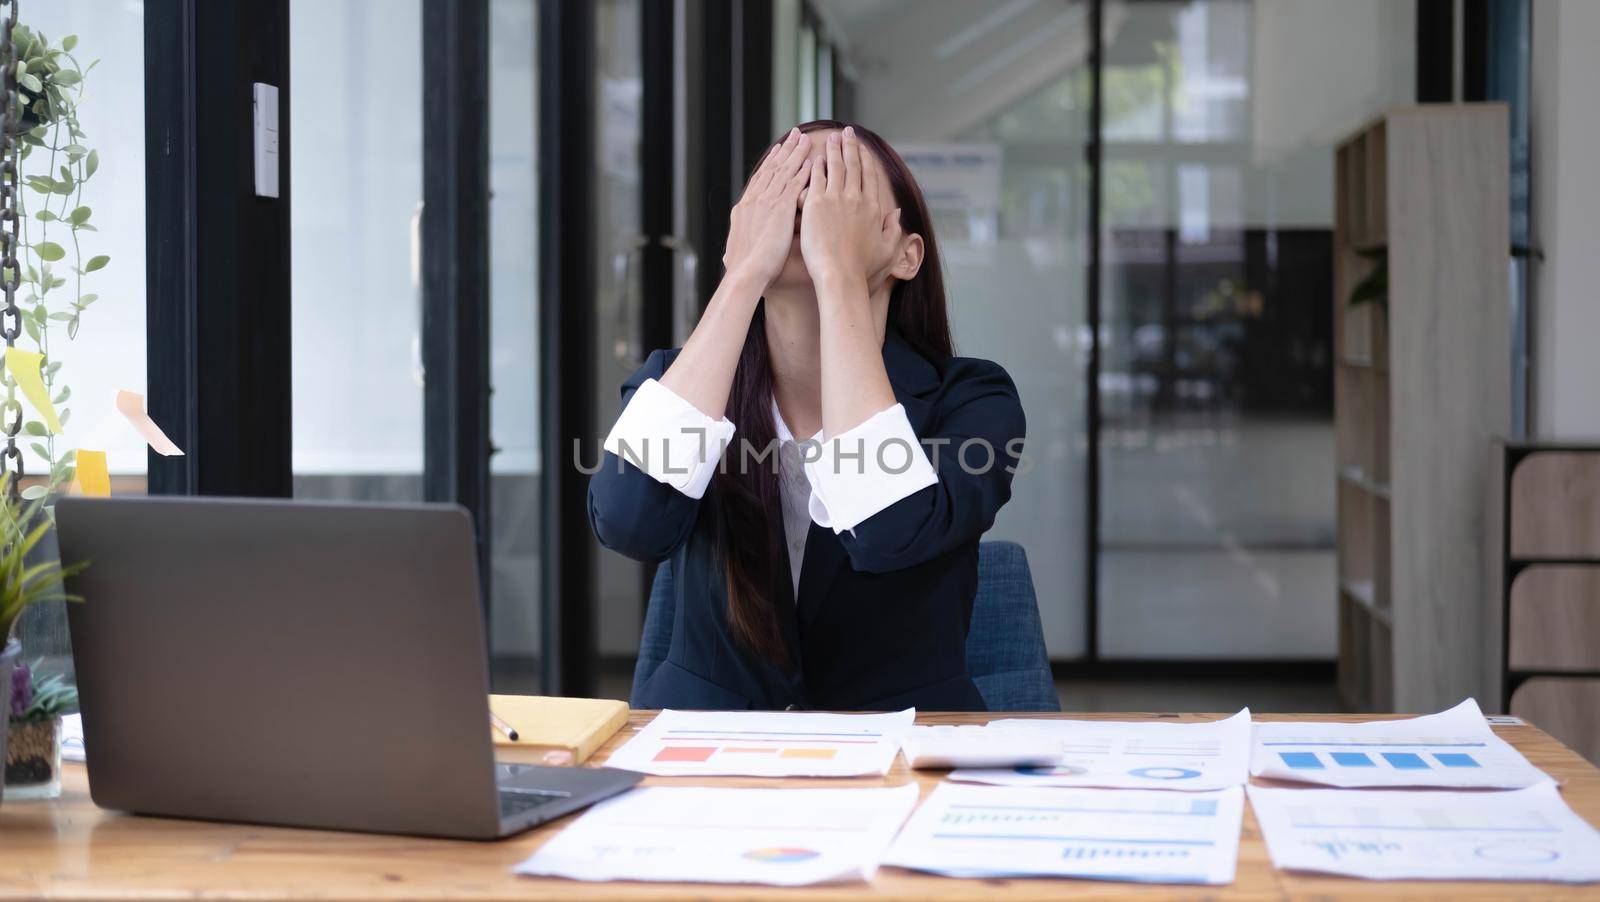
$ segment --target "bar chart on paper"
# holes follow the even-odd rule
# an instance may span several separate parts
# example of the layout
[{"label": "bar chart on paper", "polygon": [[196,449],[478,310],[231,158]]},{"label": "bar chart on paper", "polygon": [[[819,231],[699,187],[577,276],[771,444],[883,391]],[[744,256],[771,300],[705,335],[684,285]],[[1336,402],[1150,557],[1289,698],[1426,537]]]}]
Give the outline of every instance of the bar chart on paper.
[{"label": "bar chart on paper", "polygon": [[914,717],[914,711],[868,715],[774,712],[685,712],[665,710],[609,758],[609,765],[657,775],[823,776],[881,775],[887,772]]},{"label": "bar chart on paper", "polygon": [[1250,756],[1251,718],[1247,708],[1224,720],[1196,723],[1160,723],[1057,720],[1002,720],[991,725],[1048,737],[1057,744],[1060,759],[1050,766],[954,770],[949,777],[955,781],[1011,786],[1071,786],[1121,788],[1153,788],[1196,791],[1242,785],[1247,779]]},{"label": "bar chart on paper", "polygon": [[941,783],[910,819],[884,860],[886,864],[959,877],[1058,876],[1159,883],[1225,884],[1233,881],[1243,803],[1242,787],[1195,793],[1173,793],[1156,790],[1116,790],[968,785]]},{"label": "bar chart on paper", "polygon": [[1600,879],[1600,835],[1566,806],[1553,782],[1505,792],[1373,791],[1334,789],[1274,789],[1252,786],[1248,795],[1276,867],[1376,879],[1455,879],[1589,881]]},{"label": "bar chart on paper", "polygon": [[1409,719],[1351,724],[1333,723],[1258,723],[1255,728],[1250,771],[1253,775],[1343,787],[1382,786],[1426,786],[1468,788],[1521,788],[1549,779],[1513,748],[1494,734],[1475,703],[1469,700],[1454,708],[1437,714]]}]

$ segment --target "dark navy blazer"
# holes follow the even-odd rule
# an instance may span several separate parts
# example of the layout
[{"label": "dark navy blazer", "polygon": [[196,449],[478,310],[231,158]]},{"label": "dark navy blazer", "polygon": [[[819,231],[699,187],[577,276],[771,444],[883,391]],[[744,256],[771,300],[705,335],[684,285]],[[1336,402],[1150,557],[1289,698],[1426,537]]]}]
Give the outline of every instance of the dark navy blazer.
[{"label": "dark navy blazer", "polygon": [[[998,364],[974,358],[925,359],[891,328],[882,351],[889,381],[935,468],[939,481],[893,504],[844,534],[812,523],[804,550],[797,605],[787,559],[774,568],[780,629],[789,648],[790,667],[777,667],[741,644],[728,629],[725,575],[715,552],[714,483],[701,503],[607,452],[589,485],[589,519],[601,545],[643,562],[671,561],[676,612],[669,655],[635,696],[645,707],[691,709],[984,710],[985,705],[965,667],[964,644],[977,584],[978,542],[1010,495],[1011,477],[1020,457],[1025,420],[1014,383]],[[624,407],[644,380],[661,377],[676,355],[675,351],[656,351],[622,387]]]}]

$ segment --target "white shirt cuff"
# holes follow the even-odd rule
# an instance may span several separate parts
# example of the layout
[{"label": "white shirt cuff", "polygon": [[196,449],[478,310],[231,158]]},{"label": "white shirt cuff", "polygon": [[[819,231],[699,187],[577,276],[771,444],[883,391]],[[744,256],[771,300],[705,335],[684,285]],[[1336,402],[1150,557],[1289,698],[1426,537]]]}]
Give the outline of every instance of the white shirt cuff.
[{"label": "white shirt cuff", "polygon": [[896,404],[835,438],[822,440],[818,459],[805,462],[805,473],[813,491],[808,511],[815,522],[838,533],[845,532],[897,502],[937,482],[937,476],[909,422],[902,405]]},{"label": "white shirt cuff", "polygon": [[727,418],[714,420],[654,379],[648,379],[637,390],[605,439],[603,448],[658,481],[671,486],[690,498],[701,499],[736,428]]}]

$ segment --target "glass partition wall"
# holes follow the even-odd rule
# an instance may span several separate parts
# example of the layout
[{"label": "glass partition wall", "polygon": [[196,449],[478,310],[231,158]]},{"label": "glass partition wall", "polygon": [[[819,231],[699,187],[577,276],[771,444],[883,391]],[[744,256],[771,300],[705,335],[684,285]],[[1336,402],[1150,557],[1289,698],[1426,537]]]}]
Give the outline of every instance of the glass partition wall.
[{"label": "glass partition wall", "polygon": [[[292,88],[291,179],[300,201],[292,205],[292,285],[293,473],[296,498],[420,502],[424,497],[424,436],[429,427],[424,404],[423,222],[430,215],[423,202],[426,156],[422,110],[426,73],[420,63],[426,26],[424,0],[294,0],[290,7]],[[488,0],[488,256],[490,437],[488,545],[489,629],[494,684],[505,691],[540,690],[541,615],[540,362],[538,277],[537,4],[532,0]]]},{"label": "glass partition wall", "polygon": [[[1028,467],[1016,476],[1014,497],[987,538],[1019,540],[1028,551],[1051,656],[1057,662],[1331,661],[1335,644],[1331,314],[1332,152],[1336,141],[1379,111],[1411,99],[1413,5],[1370,0],[1324,5],[1275,0],[1175,0],[978,4],[949,0],[806,4],[857,118],[902,150],[935,208],[958,354],[996,358],[1013,374],[1028,415]],[[801,39],[796,77],[774,77],[774,110],[808,108],[819,56]],[[1093,60],[1095,15],[1101,21],[1101,65]],[[1087,238],[1098,223],[1098,260]]]}]

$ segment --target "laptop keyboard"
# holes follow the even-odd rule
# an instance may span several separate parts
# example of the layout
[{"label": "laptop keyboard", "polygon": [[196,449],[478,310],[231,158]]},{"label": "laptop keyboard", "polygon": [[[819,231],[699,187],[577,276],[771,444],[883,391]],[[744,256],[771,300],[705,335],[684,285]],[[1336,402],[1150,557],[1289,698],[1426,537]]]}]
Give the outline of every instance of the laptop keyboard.
[{"label": "laptop keyboard", "polygon": [[563,799],[570,798],[571,794],[567,792],[529,789],[511,789],[501,788],[498,793],[501,818],[514,817]]}]

